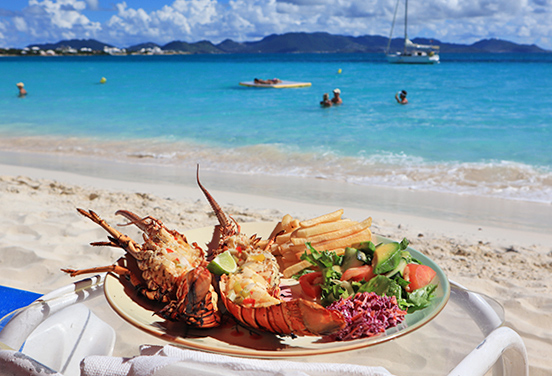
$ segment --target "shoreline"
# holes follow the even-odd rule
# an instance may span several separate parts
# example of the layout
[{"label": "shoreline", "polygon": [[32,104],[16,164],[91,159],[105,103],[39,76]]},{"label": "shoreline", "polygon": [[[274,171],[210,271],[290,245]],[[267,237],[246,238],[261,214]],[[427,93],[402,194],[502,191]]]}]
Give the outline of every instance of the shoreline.
[{"label": "shoreline", "polygon": [[[321,178],[287,177],[214,171],[204,168],[199,171],[205,186],[212,190],[235,194],[238,203],[248,203],[250,195],[262,197],[256,201],[285,199],[293,209],[302,205],[314,206],[322,204],[332,207],[346,207],[366,213],[376,212],[397,221],[408,217],[411,223],[416,223],[416,217],[432,220],[451,222],[462,225],[448,226],[453,233],[456,227],[467,229],[508,229],[517,233],[526,245],[532,240],[525,234],[532,233],[538,238],[549,233],[549,225],[552,221],[552,203],[544,203],[474,195],[411,189],[400,187],[367,186]],[[162,186],[185,187],[189,194],[200,193],[196,183],[196,163],[186,166],[161,165],[152,163],[119,162],[114,160],[52,153],[0,152],[0,168],[15,175],[27,168],[31,169],[28,176],[47,178],[58,175],[65,176],[65,181],[72,182],[90,179],[126,181],[129,186],[148,185],[155,191]]]},{"label": "shoreline", "polygon": [[[552,234],[545,231],[515,229],[509,226],[502,227],[483,222],[471,223],[464,216],[448,217],[437,211],[435,216],[414,214],[415,206],[395,212],[392,206],[374,205],[375,209],[350,205],[350,201],[322,197],[318,203],[313,203],[316,193],[306,203],[288,198],[274,196],[276,192],[264,191],[269,194],[265,196],[243,192],[237,192],[226,189],[235,180],[245,182],[251,178],[232,175],[221,184],[216,173],[200,170],[200,179],[222,206],[234,206],[247,207],[252,210],[264,210],[272,208],[285,214],[289,213],[298,218],[309,218],[343,207],[347,216],[355,220],[361,220],[370,215],[376,222],[394,223],[401,227],[409,228],[424,227],[425,232],[447,234],[452,237],[475,237],[484,242],[491,241],[506,247],[516,245],[527,246],[552,244]],[[195,181],[195,171],[187,171],[184,175],[191,184],[158,183],[119,180],[89,176],[69,172],[0,164],[0,176],[24,176],[33,179],[50,179],[66,184],[77,184],[85,188],[97,188],[110,191],[126,191],[150,194],[160,197],[179,200],[193,198],[200,201],[205,200]],[[422,195],[413,195],[419,199],[423,197],[428,200],[437,193],[430,192]],[[469,201],[471,197],[466,197],[460,202]],[[529,206],[527,215],[533,212]],[[395,196],[405,192],[396,192]],[[456,198],[446,197],[452,201]],[[385,196],[387,192],[379,192]],[[443,201],[436,200],[439,205]],[[424,226],[416,225],[424,222]],[[324,192],[318,194],[324,197]]]},{"label": "shoreline", "polygon": [[[150,215],[159,219],[169,227],[181,231],[215,225],[217,221],[202,193],[195,183],[195,171],[188,171],[184,175],[192,181],[190,185],[154,182],[136,182],[87,176],[80,174],[28,167],[0,164],[0,204],[3,209],[0,225],[4,230],[0,235],[0,284],[43,293],[72,282],[71,278],[59,271],[63,267],[79,268],[112,264],[121,254],[120,250],[103,247],[91,248],[89,242],[105,239],[105,232],[76,213],[76,207],[94,210],[110,223],[122,223],[114,214],[117,209],[128,209],[140,215]],[[405,236],[413,248],[425,254],[440,266],[449,278],[474,291],[485,294],[497,300],[505,308],[506,324],[521,335],[528,350],[531,376],[549,375],[552,371],[549,355],[552,351],[552,321],[547,313],[552,303],[552,234],[514,230],[507,228],[483,226],[396,212],[344,206],[344,216],[353,219],[373,218],[372,232],[400,241]],[[201,171],[201,180],[225,211],[240,223],[251,222],[278,221],[287,213],[299,219],[311,218],[337,209],[336,200],[326,200],[323,205],[294,201],[281,197],[253,195],[246,192],[230,192],[217,174]],[[137,233],[130,235],[139,240]],[[251,184],[256,180],[245,180]],[[128,226],[125,231],[133,231]]]}]

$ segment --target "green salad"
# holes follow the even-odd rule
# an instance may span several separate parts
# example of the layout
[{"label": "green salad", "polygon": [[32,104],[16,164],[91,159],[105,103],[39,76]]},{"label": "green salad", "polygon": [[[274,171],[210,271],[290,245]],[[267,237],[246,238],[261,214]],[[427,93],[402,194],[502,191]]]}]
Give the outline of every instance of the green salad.
[{"label": "green salad", "polygon": [[376,246],[372,241],[360,243],[345,249],[344,255],[338,255],[334,252],[325,251],[321,252],[316,250],[307,242],[307,246],[310,252],[306,252],[301,256],[301,260],[306,260],[312,264],[312,268],[303,271],[294,276],[299,282],[305,295],[321,302],[322,305],[327,306],[341,298],[347,298],[363,292],[373,292],[381,296],[395,296],[400,309],[410,313],[428,307],[433,298],[437,285],[433,282],[437,273],[431,268],[414,259],[407,249],[409,242],[404,239],[400,242],[381,243]]}]

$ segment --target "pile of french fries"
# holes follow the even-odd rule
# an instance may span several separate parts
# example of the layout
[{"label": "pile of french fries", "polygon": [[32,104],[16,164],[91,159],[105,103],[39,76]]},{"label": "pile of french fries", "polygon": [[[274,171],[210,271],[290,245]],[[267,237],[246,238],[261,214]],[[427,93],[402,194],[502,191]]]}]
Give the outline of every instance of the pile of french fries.
[{"label": "pile of french fries", "polygon": [[282,219],[271,234],[271,238],[276,235],[275,240],[271,247],[271,252],[277,257],[285,279],[312,265],[307,261],[300,259],[305,251],[310,252],[306,243],[310,243],[315,250],[322,252],[327,250],[335,252],[339,255],[344,254],[346,248],[358,243],[372,240],[372,234],[370,228],[372,221],[371,217],[359,222],[342,218],[343,208],[330,213],[308,220],[300,221],[287,214]]}]

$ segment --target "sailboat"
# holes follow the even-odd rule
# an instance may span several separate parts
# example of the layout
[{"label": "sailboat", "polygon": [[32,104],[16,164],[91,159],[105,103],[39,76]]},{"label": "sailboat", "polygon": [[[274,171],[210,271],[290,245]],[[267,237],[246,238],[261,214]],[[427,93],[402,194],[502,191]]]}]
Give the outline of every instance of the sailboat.
[{"label": "sailboat", "polygon": [[430,64],[439,63],[440,58],[438,52],[440,46],[416,44],[409,40],[407,31],[408,17],[408,0],[405,0],[404,46],[403,51],[399,51],[390,53],[390,49],[393,31],[394,27],[398,8],[400,0],[397,0],[391,31],[386,52],[387,59],[390,63],[411,64]]}]

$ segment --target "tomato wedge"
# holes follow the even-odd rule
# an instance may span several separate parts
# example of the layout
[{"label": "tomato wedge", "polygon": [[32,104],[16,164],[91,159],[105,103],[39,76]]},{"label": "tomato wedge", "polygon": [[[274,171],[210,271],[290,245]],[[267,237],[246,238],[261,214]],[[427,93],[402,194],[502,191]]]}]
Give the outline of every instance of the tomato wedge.
[{"label": "tomato wedge", "polygon": [[351,280],[356,281],[363,281],[361,280],[368,281],[374,277],[372,265],[367,264],[362,266],[356,267],[352,267],[344,271],[340,279],[343,281],[347,281]]},{"label": "tomato wedge", "polygon": [[299,282],[302,289],[305,294],[309,297],[315,299],[321,297],[321,289],[320,285],[323,281],[322,272],[312,272],[304,275],[299,278]]},{"label": "tomato wedge", "polygon": [[420,288],[427,286],[435,277],[436,273],[433,269],[428,266],[419,264],[408,264],[405,268],[403,278],[411,283],[405,287],[407,292],[411,292]]}]

